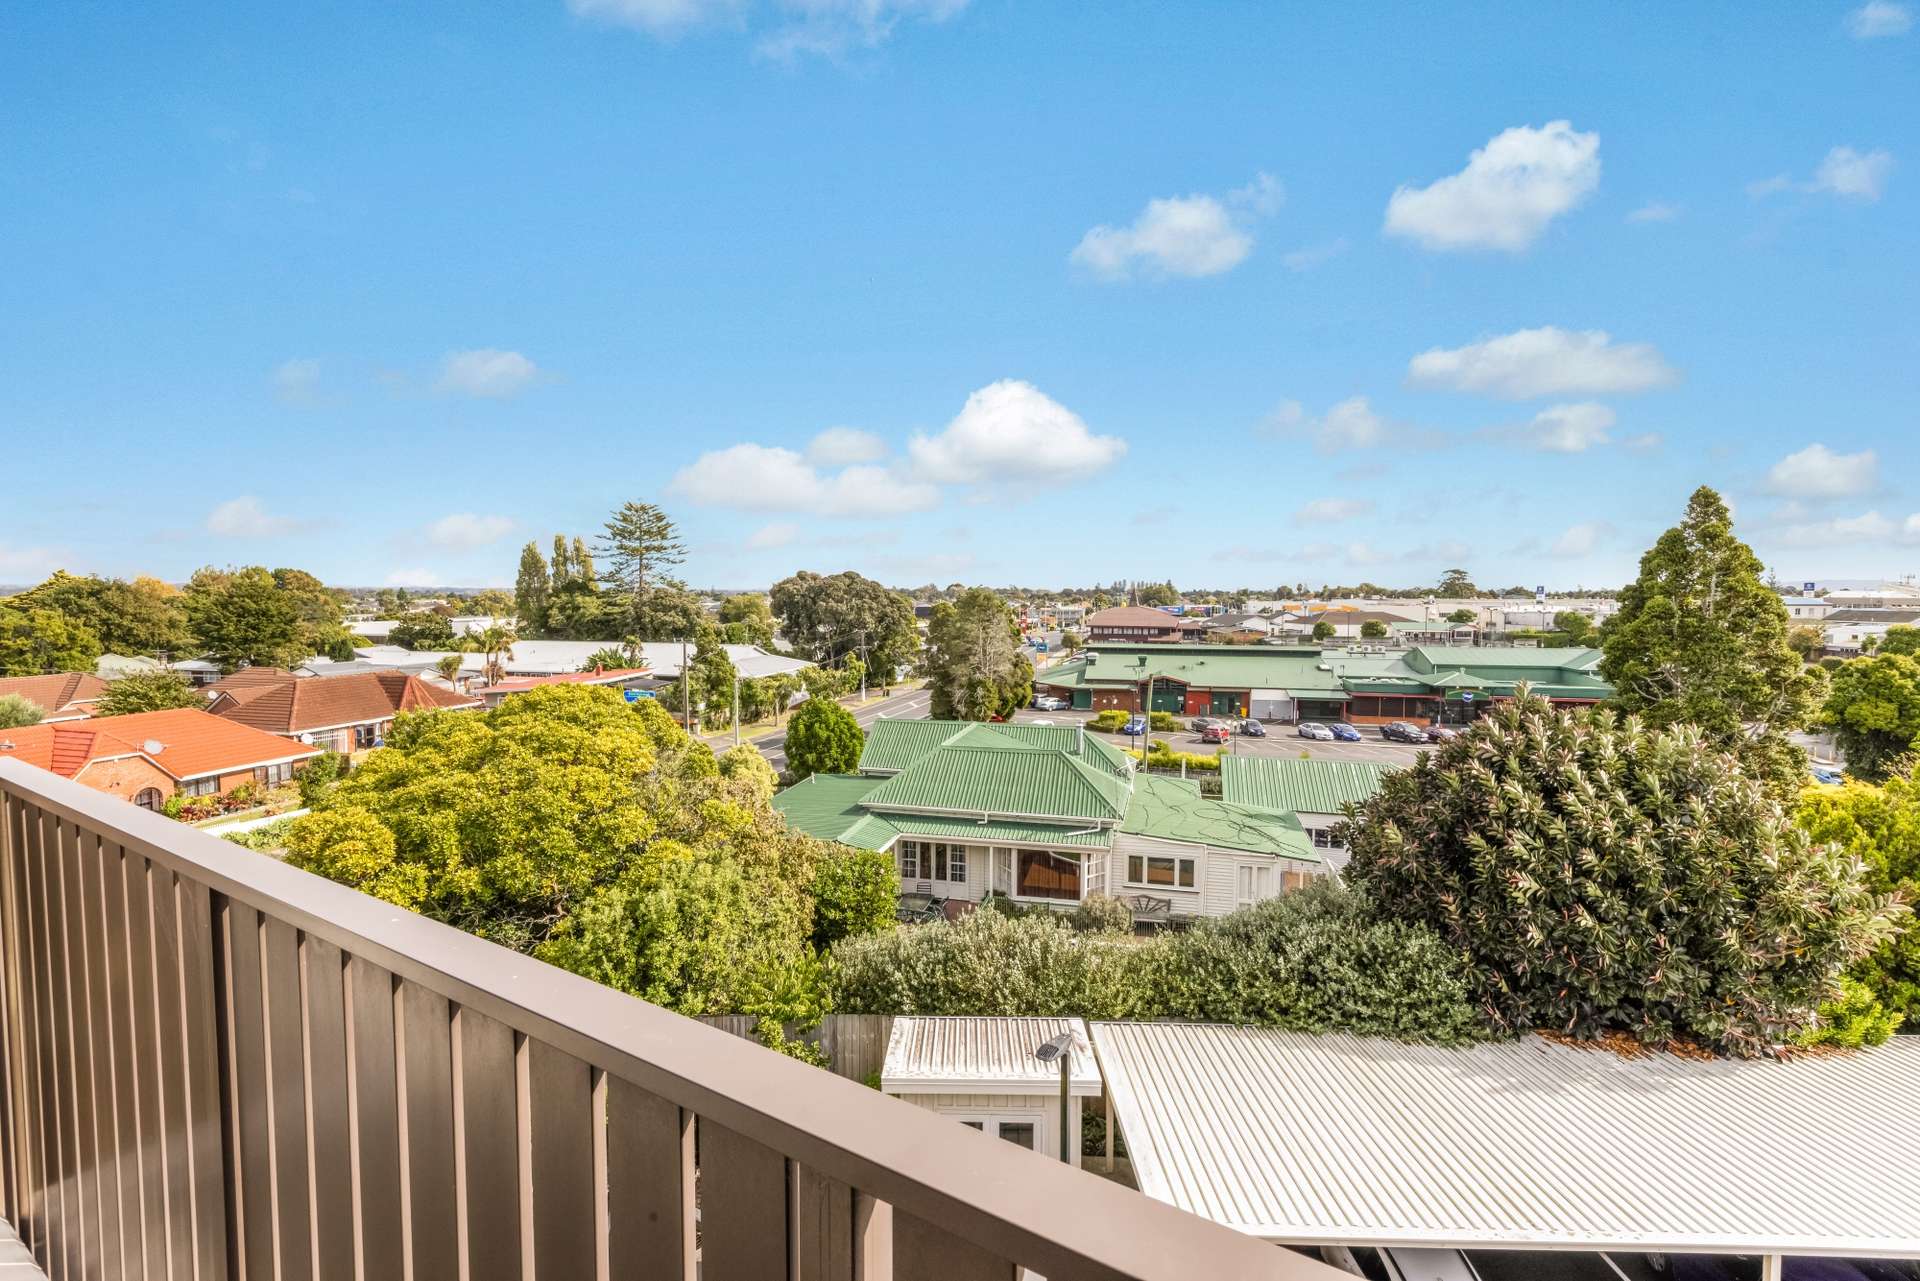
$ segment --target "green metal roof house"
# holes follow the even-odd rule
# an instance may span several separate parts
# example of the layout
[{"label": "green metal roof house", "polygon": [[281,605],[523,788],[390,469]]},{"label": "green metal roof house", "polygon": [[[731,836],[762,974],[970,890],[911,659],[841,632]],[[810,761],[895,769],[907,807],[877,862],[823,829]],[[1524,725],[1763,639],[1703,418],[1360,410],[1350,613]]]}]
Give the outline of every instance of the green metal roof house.
[{"label": "green metal roof house", "polygon": [[1141,710],[1145,707],[1185,715],[1249,716],[1272,721],[1329,720],[1376,724],[1394,720],[1465,722],[1490,701],[1512,697],[1523,681],[1537,694],[1561,703],[1590,703],[1611,696],[1612,688],[1598,673],[1599,651],[1585,648],[1511,648],[1424,645],[1400,652],[1362,645],[1339,649],[1266,645],[1094,644],[1078,659],[1038,673],[1035,690],[1068,699],[1075,708]]},{"label": "green metal roof house", "polygon": [[893,854],[904,891],[971,903],[995,893],[1023,902],[1069,907],[1100,891],[1131,902],[1138,915],[1160,919],[1217,915],[1297,887],[1329,868],[1297,816],[1274,808],[1204,798],[1195,783],[1136,771],[1132,758],[1078,727],[882,719],[873,726],[855,775],[815,775],[778,794],[773,802],[791,826],[822,839]]}]

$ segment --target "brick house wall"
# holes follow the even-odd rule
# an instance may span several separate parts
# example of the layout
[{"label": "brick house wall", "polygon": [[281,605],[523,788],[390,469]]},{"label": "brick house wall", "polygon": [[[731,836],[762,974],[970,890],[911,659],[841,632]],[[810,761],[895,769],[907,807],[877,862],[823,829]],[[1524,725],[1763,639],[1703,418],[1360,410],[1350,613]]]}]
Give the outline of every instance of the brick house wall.
[{"label": "brick house wall", "polygon": [[81,770],[76,780],[96,790],[116,796],[131,803],[146,788],[158,789],[163,800],[176,790],[174,779],[144,758],[128,758],[96,762]]}]

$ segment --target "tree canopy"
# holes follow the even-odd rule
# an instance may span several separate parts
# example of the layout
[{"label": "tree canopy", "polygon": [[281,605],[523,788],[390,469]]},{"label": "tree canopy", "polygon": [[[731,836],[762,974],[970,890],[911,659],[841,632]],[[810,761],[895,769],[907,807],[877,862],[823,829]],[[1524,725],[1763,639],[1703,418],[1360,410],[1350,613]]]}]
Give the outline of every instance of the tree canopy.
[{"label": "tree canopy", "polygon": [[1021,648],[1018,622],[1006,602],[988,588],[971,588],[952,601],[936,604],[928,624],[925,668],[931,693],[931,713],[934,718],[984,721],[996,716],[1005,717],[1032,701],[1033,665]]},{"label": "tree canopy", "polygon": [[316,607],[304,584],[284,589],[271,571],[257,565],[238,569],[203,568],[193,575],[186,590],[184,604],[190,627],[200,649],[228,671],[246,665],[291,666],[311,656],[314,651],[305,617]]},{"label": "tree canopy", "polygon": [[728,643],[758,645],[771,648],[774,643],[774,621],[768,599],[757,594],[742,594],[728,597],[719,605],[718,618]]},{"label": "tree canopy", "polygon": [[391,643],[409,651],[442,651],[454,648],[456,639],[451,622],[446,618],[430,612],[407,613],[395,623],[388,637]]},{"label": "tree canopy", "polygon": [[784,640],[800,656],[816,664],[838,666],[863,654],[868,670],[888,674],[912,666],[920,650],[912,601],[879,583],[849,571],[829,576],[803,571],[775,583],[770,592],[770,612],[777,617]]},{"label": "tree canopy", "polygon": [[113,716],[185,707],[205,707],[208,699],[183,676],[173,671],[131,673],[110,682],[97,705],[99,715]]},{"label": "tree canopy", "polygon": [[18,694],[0,694],[0,730],[27,727],[37,724],[44,718],[44,710],[37,704]]},{"label": "tree canopy", "polygon": [[[1920,773],[1911,772],[1889,778],[1882,787],[1854,781],[1838,787],[1808,788],[1799,811],[1799,821],[1815,841],[1834,843],[1866,866],[1868,887],[1877,894],[1898,894],[1910,905],[1920,901]],[[1909,921],[1907,929],[1884,942],[1850,971],[1850,975],[1912,1032],[1920,1032],[1920,925]]]},{"label": "tree canopy", "polygon": [[1786,736],[1810,723],[1821,699],[1822,675],[1806,666],[1788,641],[1789,617],[1780,597],[1763,583],[1761,560],[1733,534],[1731,514],[1717,492],[1703,486],[1692,495],[1682,522],[1664,533],[1641,559],[1639,577],[1622,593],[1620,609],[1605,628],[1601,672],[1615,687],[1614,706],[1642,716],[1653,726],[1696,725],[1711,743],[1737,753],[1765,778],[1778,799],[1791,800],[1805,778],[1805,756]]},{"label": "tree canopy", "polygon": [[[387,741],[288,830],[288,861],[688,1014],[747,1013],[778,1020],[812,1020],[827,1007],[825,970],[815,950],[815,879],[837,858],[876,860],[892,874],[885,856],[833,848],[789,829],[771,808],[763,761],[757,770],[734,753],[723,759],[684,735],[650,699],[629,705],[614,690],[558,685],[521,694],[486,713],[431,712],[400,717]],[[869,913],[852,918],[836,896],[832,928],[857,932],[892,924]]]},{"label": "tree canopy", "polygon": [[92,670],[102,651],[98,637],[84,624],[55,609],[36,607],[18,608],[0,602],[0,676],[22,676]]},{"label": "tree canopy", "polygon": [[628,630],[644,639],[659,640],[675,638],[660,630],[661,619],[653,607],[653,596],[663,589],[684,594],[684,586],[670,577],[670,571],[684,561],[685,549],[672,519],[655,504],[628,501],[607,520],[599,546],[608,566],[602,580],[609,594],[621,599],[628,616]]},{"label": "tree canopy", "polygon": [[807,698],[788,721],[785,746],[789,772],[798,780],[816,773],[847,774],[855,771],[864,747],[865,735],[850,712],[830,697],[818,695]]},{"label": "tree canopy", "polygon": [[48,609],[62,615],[70,625],[85,629],[94,636],[105,653],[181,658],[192,646],[181,591],[153,577],[140,577],[130,581],[75,575],[59,570],[40,584],[1,603],[20,609]]},{"label": "tree canopy", "polygon": [[1903,652],[1883,651],[1878,654],[1841,663],[1834,671],[1821,719],[1831,728],[1850,772],[1874,782],[1886,778],[1904,758],[1920,750],[1920,660]]},{"label": "tree canopy", "polygon": [[1734,756],[1718,750],[1693,726],[1659,729],[1604,709],[1559,713],[1538,697],[1498,705],[1469,732],[1384,777],[1381,790],[1338,829],[1351,854],[1345,877],[1389,919],[1424,922],[1472,961],[1477,1001],[1500,1029],[1549,1028],[1587,1037],[1617,1027],[1651,1044],[1687,1037],[1726,1052],[1752,1055],[1811,1028],[1818,1005],[1837,996],[1840,974],[1886,939],[1905,910],[1868,887],[1860,859],[1809,839]]}]

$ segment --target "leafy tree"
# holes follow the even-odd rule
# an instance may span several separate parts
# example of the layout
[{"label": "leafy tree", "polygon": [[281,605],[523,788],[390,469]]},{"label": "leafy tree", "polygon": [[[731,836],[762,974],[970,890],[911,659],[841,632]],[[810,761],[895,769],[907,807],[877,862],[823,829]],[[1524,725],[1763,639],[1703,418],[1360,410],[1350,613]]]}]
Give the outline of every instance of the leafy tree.
[{"label": "leafy tree", "polygon": [[706,613],[699,599],[678,583],[668,579],[649,593],[637,617],[637,625],[633,634],[644,640],[661,641],[678,640],[695,636],[707,622]]},{"label": "leafy tree", "polygon": [[301,604],[294,593],[280,590],[272,573],[259,566],[239,569],[221,570],[209,567],[197,571],[188,583],[184,602],[191,630],[201,649],[228,671],[247,665],[292,666],[311,655],[304,638]]},{"label": "leafy tree", "polygon": [[1920,659],[1899,653],[1883,654],[1846,661],[1833,672],[1822,720],[1832,727],[1849,772],[1872,781],[1884,780],[1908,754],[1920,750]]},{"label": "leafy tree", "polygon": [[[1797,819],[1815,841],[1836,844],[1866,866],[1868,888],[1878,894],[1897,894],[1910,904],[1920,901],[1920,773],[1911,772],[1890,778],[1882,787],[1851,781],[1838,788],[1809,788],[1804,795]],[[1904,931],[1884,942],[1849,973],[1911,1031],[1920,1031],[1920,927],[1910,923]]]},{"label": "leafy tree", "polygon": [[1077,631],[1068,630],[1061,633],[1060,646],[1062,650],[1069,654],[1075,653],[1084,646],[1085,642]]},{"label": "leafy tree", "polygon": [[389,637],[390,643],[412,651],[452,650],[457,641],[451,623],[445,618],[429,612],[407,613],[392,629]]},{"label": "leafy tree", "polygon": [[516,597],[498,588],[487,588],[470,598],[467,603],[468,609],[473,613],[495,618],[507,618],[515,615],[517,607]]},{"label": "leafy tree", "polygon": [[1316,621],[1313,625],[1311,634],[1313,639],[1317,641],[1324,641],[1332,639],[1336,633],[1336,628],[1331,622],[1323,618]]},{"label": "leafy tree", "polygon": [[83,624],[56,610],[30,607],[22,609],[0,603],[0,676],[24,676],[78,671],[91,672],[102,651],[98,637]]},{"label": "leafy tree", "polygon": [[1137,586],[1134,595],[1139,605],[1152,607],[1171,606],[1180,603],[1180,597],[1172,581],[1161,583],[1145,583]]},{"label": "leafy tree", "polygon": [[815,908],[813,946],[824,953],[841,939],[891,931],[895,923],[899,889],[897,872],[891,855],[845,847],[835,847],[832,853],[819,860],[812,887]]},{"label": "leafy tree", "polygon": [[1805,755],[1786,735],[1809,724],[1821,700],[1822,676],[1805,665],[1787,641],[1788,615],[1780,597],[1763,583],[1761,560],[1733,534],[1730,513],[1717,492],[1703,486],[1692,495],[1683,522],[1664,533],[1641,560],[1639,578],[1622,592],[1621,607],[1606,627],[1601,672],[1615,686],[1614,706],[1642,716],[1653,727],[1696,724],[1713,745],[1737,753],[1783,802],[1792,800],[1805,776]]},{"label": "leafy tree", "polygon": [[821,666],[836,666],[862,654],[869,670],[887,675],[912,666],[921,649],[911,600],[851,571],[828,576],[802,571],[773,585],[770,594],[770,609],[778,620],[782,636],[798,655]]},{"label": "leafy tree", "polygon": [[0,698],[0,730],[27,727],[38,724],[43,718],[44,709],[19,694],[2,694]]},{"label": "leafy tree", "polygon": [[785,740],[785,748],[789,771],[796,780],[818,773],[846,774],[856,770],[866,738],[851,712],[830,698],[815,696],[802,703],[789,720]]},{"label": "leafy tree", "polygon": [[498,624],[492,624],[482,630],[476,639],[483,657],[483,673],[488,684],[498,683],[504,677],[504,664],[518,638],[513,631]]},{"label": "leafy tree", "polygon": [[310,652],[318,650],[323,639],[339,632],[344,624],[345,594],[328,588],[317,577],[305,571],[288,568],[277,568],[272,573],[275,588],[290,599],[298,616]]},{"label": "leafy tree", "polygon": [[1384,639],[1388,634],[1388,629],[1385,623],[1378,620],[1368,620],[1362,623],[1360,635],[1366,639]]},{"label": "leafy tree", "polygon": [[69,622],[95,634],[104,652],[138,655],[175,656],[191,647],[180,590],[157,579],[143,576],[132,581],[77,576],[59,570],[44,582],[4,603],[23,609],[38,608],[52,610],[64,616]]},{"label": "leafy tree", "polygon": [[439,675],[451,685],[457,680],[463,668],[463,657],[456,653],[449,653],[441,656],[435,663],[435,669]]},{"label": "leafy tree", "polygon": [[114,716],[177,708],[205,707],[207,700],[184,676],[171,670],[146,673],[132,673],[110,682],[97,705],[99,715]]},{"label": "leafy tree", "polygon": [[720,776],[734,782],[761,801],[770,803],[779,786],[778,775],[757,748],[746,742],[718,754],[716,763]]},{"label": "leafy tree", "polygon": [[1799,1038],[1798,1044],[1817,1046],[1828,1045],[1854,1049],[1882,1044],[1897,1031],[1901,1021],[1900,1015],[1883,1007],[1867,985],[1849,976],[1842,976],[1838,998],[1822,1006],[1817,1026]]},{"label": "leafy tree", "polygon": [[347,758],[339,752],[329,749],[308,761],[298,772],[296,779],[302,806],[309,808],[319,808],[347,767]]},{"label": "leafy tree", "polygon": [[1605,709],[1558,714],[1542,699],[1526,697],[1498,706],[1470,732],[1385,777],[1380,791],[1337,830],[1352,852],[1345,876],[1387,919],[1424,922],[1470,960],[1475,998],[1498,1031],[1545,1027],[1585,1037],[1621,1027],[1648,1044],[1692,1038],[1725,1052],[1755,1055],[1810,1027],[1817,1006],[1837,995],[1839,974],[1886,938],[1905,909],[1868,889],[1860,861],[1808,837],[1733,756],[1716,750],[1694,726],[1657,729]]},{"label": "leafy tree", "polygon": [[1557,611],[1553,617],[1553,628],[1567,646],[1588,646],[1596,637],[1596,630],[1590,616],[1575,610]]},{"label": "leafy tree", "polygon": [[774,620],[767,598],[756,594],[731,596],[720,603],[718,620],[728,631],[728,643],[754,644],[770,648],[774,642]]},{"label": "leafy tree", "polygon": [[1033,664],[1022,650],[1017,622],[1007,603],[989,589],[975,588],[964,591],[955,601],[936,604],[929,621],[925,665],[931,692],[931,715],[941,719],[987,720],[995,716],[1009,716],[1032,700]]},{"label": "leafy tree", "polygon": [[631,621],[630,630],[646,639],[668,639],[653,630],[660,620],[650,608],[652,595],[663,587],[680,588],[668,573],[684,560],[685,550],[672,520],[656,504],[626,502],[607,521],[600,546],[610,565],[606,578],[612,593],[622,599]]},{"label": "leafy tree", "polygon": [[686,685],[689,699],[710,727],[731,724],[733,692],[737,671],[725,649],[717,628],[709,623],[701,627],[688,669]]},{"label": "leafy tree", "polygon": [[632,654],[627,648],[616,645],[610,645],[594,651],[583,661],[582,670],[590,671],[597,669],[615,670],[628,668],[635,665],[632,661]]},{"label": "leafy tree", "polygon": [[1436,595],[1443,598],[1477,598],[1482,594],[1464,569],[1455,568],[1446,570],[1435,590]]},{"label": "leafy tree", "polygon": [[1817,627],[1802,624],[1790,626],[1787,635],[1787,643],[1802,660],[1810,662],[1825,648],[1825,638],[1823,632]]},{"label": "leafy tree", "polygon": [[1893,625],[1883,634],[1875,652],[1881,655],[1903,655],[1920,659],[1920,629],[1911,626]]},{"label": "leafy tree", "polygon": [[1477,619],[1474,610],[1463,608],[1453,610],[1447,617],[1447,621],[1459,625],[1471,624]]}]

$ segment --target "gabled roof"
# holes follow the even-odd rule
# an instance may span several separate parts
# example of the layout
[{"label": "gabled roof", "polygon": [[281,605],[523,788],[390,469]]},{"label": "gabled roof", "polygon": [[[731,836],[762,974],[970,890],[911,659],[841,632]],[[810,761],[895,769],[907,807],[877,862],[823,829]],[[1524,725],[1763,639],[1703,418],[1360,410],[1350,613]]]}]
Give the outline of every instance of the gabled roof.
[{"label": "gabled roof", "polygon": [[870,810],[908,810],[956,815],[1110,824],[1122,819],[1127,811],[1129,780],[1094,768],[1062,750],[1025,745],[978,726],[982,732],[963,737],[966,741],[942,746],[866,794],[861,803]]},{"label": "gabled roof", "polygon": [[71,778],[96,761],[116,757],[142,757],[176,780],[231,773],[263,765],[312,757],[321,751],[194,708],[178,708],[113,717],[96,717],[85,721],[0,730],[0,758],[20,760]]},{"label": "gabled roof", "polygon": [[107,688],[107,682],[92,673],[56,673],[46,675],[0,678],[0,696],[17,695],[42,709],[44,722],[82,718],[92,714],[91,705],[99,699]]},{"label": "gabled roof", "polygon": [[1073,1096],[1099,1095],[1102,1081],[1083,1021],[1060,1017],[962,1016],[902,1016],[894,1018],[881,1076],[881,1089],[894,1093],[1004,1093],[1053,1094],[1060,1086],[1060,1068],[1035,1058],[1034,1050],[1057,1035],[1070,1034],[1069,1093]]},{"label": "gabled roof", "polygon": [[397,671],[331,676],[301,677],[287,676],[277,684],[265,684],[224,691],[208,707],[216,715],[280,735],[386,720],[399,712],[482,707],[481,701]]},{"label": "gabled roof", "polygon": [[1378,790],[1381,780],[1391,767],[1380,763],[1312,758],[1265,757],[1229,754],[1221,757],[1222,798],[1230,803],[1295,813],[1339,814],[1347,804],[1362,804]]},{"label": "gabled roof", "polygon": [[239,669],[204,687],[209,693],[214,694],[227,691],[277,685],[294,678],[293,673],[287,669],[274,666],[254,666]]},{"label": "gabled roof", "polygon": [[1120,776],[1131,771],[1126,756],[1095,733],[1085,733],[1077,726],[1049,726],[1015,722],[995,724],[947,720],[910,720],[881,718],[870,727],[859,765],[860,772],[870,774],[898,772],[950,742],[1012,743],[1052,749],[1076,755],[1094,767]]},{"label": "gabled roof", "polygon": [[859,804],[866,794],[882,784],[885,779],[858,775],[815,774],[775,794],[772,806],[783,815],[791,827],[817,838],[865,849],[885,849],[898,832],[886,819],[870,814]]},{"label": "gabled roof", "polygon": [[1105,609],[1086,615],[1083,621],[1089,627],[1155,627],[1173,629],[1179,625],[1179,617],[1153,607],[1128,605]]},{"label": "gabled roof", "polygon": [[1294,814],[1202,798],[1196,782],[1142,773],[1136,780],[1132,802],[1120,829],[1124,833],[1205,846],[1265,854],[1319,863],[1323,861]]}]

